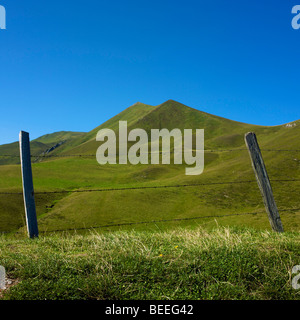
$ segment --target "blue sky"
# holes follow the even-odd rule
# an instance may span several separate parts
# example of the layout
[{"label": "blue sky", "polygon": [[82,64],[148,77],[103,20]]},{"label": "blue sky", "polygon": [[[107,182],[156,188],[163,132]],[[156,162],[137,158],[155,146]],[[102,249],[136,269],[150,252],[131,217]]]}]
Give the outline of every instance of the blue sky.
[{"label": "blue sky", "polygon": [[300,0],[291,1],[287,0],[225,0],[88,0],[84,1],[72,0],[49,1],[25,0],[0,0],[7,13],[7,30],[0,30],[0,61],[1,65],[0,80],[0,144],[16,141],[20,130],[29,131],[32,139],[45,134],[63,130],[78,131],[89,131],[137,101],[152,105],[157,105],[169,99],[176,100],[191,107],[237,121],[263,125],[276,125],[300,119],[299,73],[300,67],[300,30],[294,30],[291,26],[292,15],[291,10],[294,5],[300,4]]}]

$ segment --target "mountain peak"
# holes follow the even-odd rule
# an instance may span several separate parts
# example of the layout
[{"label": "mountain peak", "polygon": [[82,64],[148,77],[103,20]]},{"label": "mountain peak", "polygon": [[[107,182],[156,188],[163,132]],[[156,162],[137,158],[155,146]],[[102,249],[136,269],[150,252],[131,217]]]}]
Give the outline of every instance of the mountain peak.
[{"label": "mountain peak", "polygon": [[176,103],[176,104],[180,102],[170,99],[166,101],[161,104],[161,105],[166,104],[172,103]]},{"label": "mountain peak", "polygon": [[[175,104],[185,106],[177,101],[170,99],[156,106],[157,107],[159,107],[165,105]],[[131,107],[138,106],[148,106],[152,107],[154,106],[150,105],[137,101],[139,102],[137,102],[132,105],[131,106]]]},{"label": "mountain peak", "polygon": [[133,106],[139,105],[143,105],[144,106],[149,105],[144,103],[143,103],[139,101],[135,103],[134,102]]},{"label": "mountain peak", "polygon": [[166,107],[177,108],[181,109],[185,107],[188,108],[187,106],[177,101],[170,99],[166,101],[159,105],[159,108]]},{"label": "mountain peak", "polygon": [[139,108],[148,107],[152,107],[154,106],[150,105],[137,101],[139,102],[137,102],[131,105],[128,109],[130,109],[136,107],[141,107]]}]

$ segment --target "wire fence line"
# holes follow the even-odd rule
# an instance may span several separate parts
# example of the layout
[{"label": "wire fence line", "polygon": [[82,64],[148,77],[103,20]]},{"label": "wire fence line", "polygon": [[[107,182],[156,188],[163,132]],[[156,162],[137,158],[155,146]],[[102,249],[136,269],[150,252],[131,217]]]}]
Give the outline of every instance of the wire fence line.
[{"label": "wire fence line", "polygon": [[[87,230],[105,228],[115,227],[128,226],[146,224],[171,222],[182,221],[187,221],[204,219],[215,218],[229,217],[233,216],[248,215],[254,215],[259,214],[264,212],[262,211],[258,211],[256,212],[240,213],[234,214],[218,215],[200,216],[196,217],[182,218],[166,219],[156,220],[133,222],[126,222],[122,223],[110,224],[94,226],[87,227],[71,228],[62,229],[50,230],[41,230],[38,232],[43,233],[52,233],[59,232],[76,231]],[[2,231],[0,234],[5,234],[10,233],[7,231]],[[17,234],[21,232],[16,232]]]},{"label": "wire fence line", "polygon": [[[96,229],[104,228],[117,227],[137,225],[144,224],[161,223],[181,221],[186,221],[206,219],[215,218],[220,218],[238,216],[249,215],[253,215],[264,214],[266,210],[259,210],[261,211],[252,212],[238,213],[234,214],[214,215],[203,216],[184,218],[165,219],[159,220],[142,221],[136,222],[126,222],[122,223],[110,224],[94,226],[86,227],[72,228],[52,230],[48,230],[40,231],[42,233],[67,232],[65,231],[76,231]],[[282,212],[285,212],[300,211],[300,208],[292,208],[288,209],[278,209]]]},{"label": "wire fence line", "polygon": [[[52,233],[57,232],[74,231],[87,230],[105,228],[114,227],[127,226],[144,224],[159,223],[171,222],[196,220],[212,218],[218,218],[234,216],[247,215],[255,215],[261,213],[263,213],[263,211],[256,211],[258,212],[246,213],[229,214],[223,215],[215,215],[203,216],[184,218],[165,219],[157,220],[144,221],[134,222],[126,222],[122,223],[110,224],[94,226],[87,227],[71,228],[64,229],[48,230],[40,231],[40,233]],[[5,233],[10,233],[6,231],[4,231],[0,232],[0,233],[4,234]]]},{"label": "wire fence line", "polygon": [[[250,183],[257,183],[257,180],[245,180],[243,181],[226,181],[222,182],[200,183],[189,184],[169,185],[147,186],[128,187],[116,188],[111,188],[89,189],[66,190],[46,191],[34,192],[35,195],[48,194],[76,193],[97,192],[111,192],[131,190],[141,190],[152,189],[173,188],[177,188],[194,187],[203,186],[226,185],[230,185]],[[300,179],[275,179],[269,181],[272,182],[279,183],[284,182],[300,182]],[[21,191],[19,192],[0,192],[0,195],[21,195],[24,193]]]},{"label": "wire fence line", "polygon": [[[31,155],[31,158],[54,158],[73,157],[96,157],[96,154],[52,154],[54,155],[48,154],[41,154],[37,155]],[[204,150],[204,152],[211,153],[221,153],[232,152],[245,151],[249,151],[245,148],[240,148],[236,149],[210,149]],[[262,152],[300,152],[300,149],[261,149]],[[12,154],[0,154],[0,157],[20,158],[20,155]],[[170,153],[175,153],[172,151],[159,151],[159,153],[165,153],[163,154]],[[192,151],[196,151],[198,150],[194,150]]]},{"label": "wire fence line", "polygon": [[[265,210],[260,210],[260,211],[240,213],[231,214],[217,215],[212,215],[202,216],[183,218],[165,219],[157,220],[128,222],[112,224],[99,225],[95,226],[72,228],[61,229],[51,230],[40,230],[40,233],[46,234],[48,233],[63,232],[67,232],[71,231],[73,232],[85,230],[99,229],[104,228],[109,228],[127,226],[146,224],[173,222],[187,221],[217,218],[232,217],[236,216],[251,215],[265,214]],[[300,208],[291,208],[287,209],[279,209],[280,212],[293,212],[300,211]],[[16,232],[10,231],[0,231],[0,234],[7,234],[11,233],[20,234],[20,231]]]}]

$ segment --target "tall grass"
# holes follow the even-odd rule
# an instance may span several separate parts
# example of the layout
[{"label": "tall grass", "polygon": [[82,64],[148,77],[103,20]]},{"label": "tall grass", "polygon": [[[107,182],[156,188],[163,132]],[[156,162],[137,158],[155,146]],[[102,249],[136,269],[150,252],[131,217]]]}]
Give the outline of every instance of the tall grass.
[{"label": "tall grass", "polygon": [[195,300],[200,299],[300,299],[300,291],[293,289],[291,283],[293,266],[300,264],[300,233],[279,234],[246,228],[227,228],[219,227],[211,231],[198,228],[193,230],[183,229],[161,232],[124,231],[101,234],[93,232],[89,235],[80,235],[56,234],[34,240],[19,240],[2,237],[0,241],[0,264],[6,268],[7,275],[14,285],[1,294],[2,299],[110,299],[118,300],[171,299]]}]

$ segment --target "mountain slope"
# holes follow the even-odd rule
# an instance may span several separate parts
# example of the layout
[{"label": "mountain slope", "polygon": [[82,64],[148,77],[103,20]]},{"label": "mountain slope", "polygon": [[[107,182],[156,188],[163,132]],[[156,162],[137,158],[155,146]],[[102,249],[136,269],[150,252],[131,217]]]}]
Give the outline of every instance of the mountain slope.
[{"label": "mountain slope", "polygon": [[[68,142],[69,143],[74,140],[85,135],[86,133],[80,132],[59,131],[61,132],[56,132],[51,134],[47,134],[40,137],[31,141],[30,145],[31,147],[31,155],[39,155],[46,151],[50,148],[54,146],[59,143],[64,143]],[[15,142],[10,144],[0,145],[0,165],[9,164],[20,164],[19,157],[19,142]]]},{"label": "mountain slope", "polygon": [[[219,224],[230,225],[245,225],[260,228],[270,228],[253,172],[247,151],[244,144],[244,133],[254,131],[257,135],[271,180],[300,179],[300,156],[298,151],[282,152],[273,151],[279,149],[300,150],[300,120],[290,124],[271,127],[257,126],[233,121],[199,111],[171,100],[156,106],[151,106],[140,103],[135,104],[88,133],[80,135],[54,150],[53,154],[67,157],[50,158],[33,164],[33,171],[40,230],[59,230],[124,223],[180,219],[203,217],[198,220],[188,220],[176,223],[183,225],[196,225],[202,222],[209,227],[215,224],[215,216]],[[141,128],[150,133],[150,129],[205,129],[205,164],[204,173],[198,176],[185,176],[185,165],[99,165],[96,160],[96,151],[100,144],[94,139],[99,129],[110,128],[118,132],[118,124],[119,120],[128,121],[128,131],[134,128]],[[25,224],[22,196],[13,195],[7,196],[0,195],[0,231],[13,230]],[[300,208],[298,197],[300,190],[300,183],[272,182],[276,202],[279,208]],[[0,166],[0,184],[0,191],[21,191],[20,169],[18,165]],[[184,188],[162,188],[104,192],[61,193],[39,194],[38,191],[49,191],[90,189],[107,189],[160,186],[175,186],[178,185],[195,185]],[[300,210],[291,212],[282,211],[283,227],[288,230],[298,230],[300,226]],[[142,224],[134,227],[138,228],[158,228],[173,227],[176,222],[156,224]],[[223,182],[235,182],[252,181],[252,183],[223,184]],[[255,215],[239,215],[250,212],[263,212]],[[68,155],[85,155],[90,155],[86,157],[71,157]],[[34,142],[43,143],[48,137]],[[224,215],[229,217],[217,218]]]},{"label": "mountain slope", "polygon": [[[160,129],[165,128],[171,130],[175,128],[182,129],[205,129],[205,149],[221,148],[230,149],[237,147],[244,146],[244,134],[249,131],[254,131],[259,135],[263,145],[272,144],[274,143],[282,147],[286,146],[286,139],[297,145],[297,138],[299,130],[299,121],[293,122],[297,125],[289,127],[285,125],[281,125],[272,127],[258,126],[234,121],[203,112],[189,107],[173,100],[169,100],[157,106],[146,105],[138,102],[83,136],[73,140],[71,144],[67,144],[58,150],[56,154],[95,154],[99,144],[96,140],[97,132],[101,129],[108,128],[114,130],[118,136],[119,121],[127,121],[129,131],[135,128],[140,128],[146,130],[150,138],[150,129]],[[284,139],[278,140],[279,135]]]},{"label": "mountain slope", "polygon": [[[172,100],[169,100],[157,106],[146,105],[138,102],[93,130],[81,138],[74,140],[71,149],[68,144],[58,150],[56,154],[95,154],[99,144],[96,140],[97,132],[101,129],[108,128],[114,130],[118,136],[119,121],[127,121],[128,131],[137,128],[145,129],[150,137],[150,129],[159,129],[166,128],[170,130],[174,128],[182,129],[205,129],[206,133],[205,137],[207,146],[211,147],[222,143],[212,140],[225,135],[225,140],[232,139],[237,144],[241,145],[243,142],[243,132],[256,126],[240,123],[205,113],[191,108]],[[235,138],[239,134],[239,140]],[[230,147],[234,147],[231,143]]]}]

